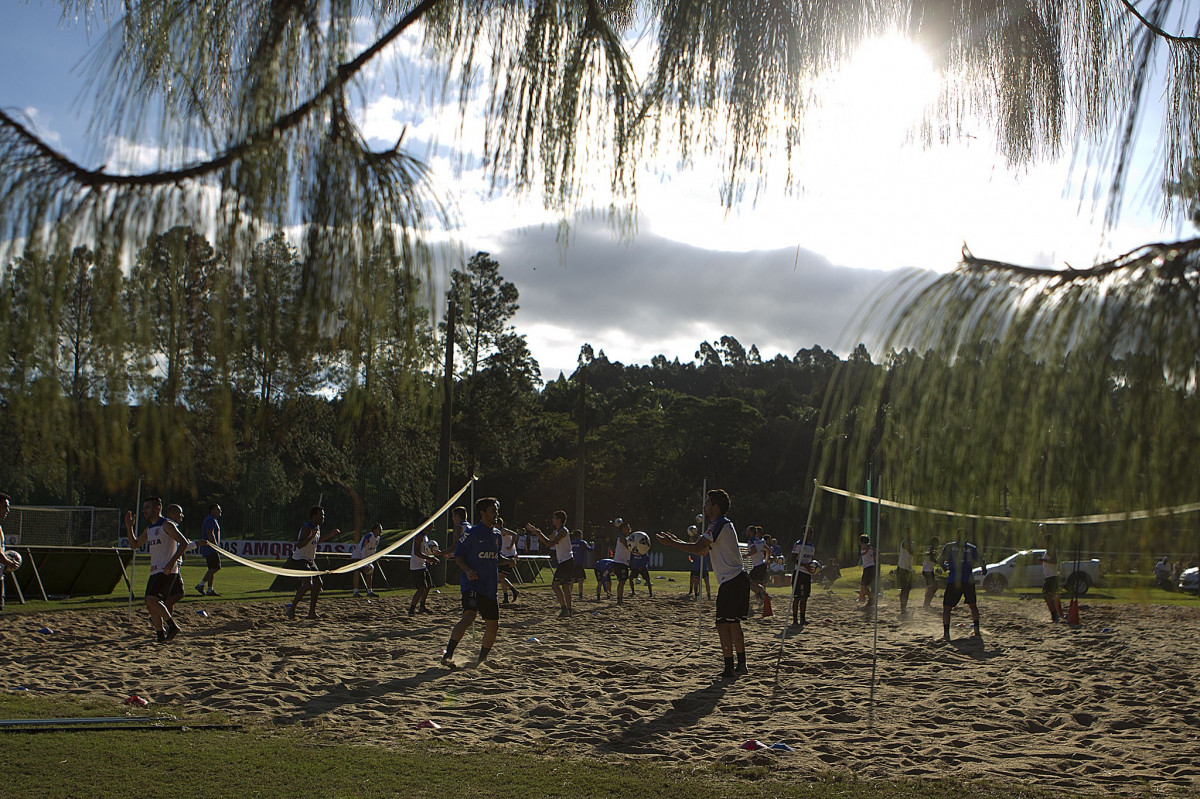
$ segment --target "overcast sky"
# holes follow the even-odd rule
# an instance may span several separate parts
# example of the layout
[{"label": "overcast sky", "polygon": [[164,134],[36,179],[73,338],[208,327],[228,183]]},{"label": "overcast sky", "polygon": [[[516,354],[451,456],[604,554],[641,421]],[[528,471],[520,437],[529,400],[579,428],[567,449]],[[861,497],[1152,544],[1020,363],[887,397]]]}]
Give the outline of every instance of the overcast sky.
[{"label": "overcast sky", "polygon": [[[976,255],[1032,265],[1085,265],[1178,231],[1164,231],[1143,196],[1114,231],[1104,231],[1096,219],[1084,174],[1068,160],[1014,173],[1000,162],[984,127],[952,146],[927,151],[905,144],[905,129],[917,118],[929,81],[927,60],[907,43],[890,40],[873,45],[836,79],[836,92],[849,102],[815,119],[796,173],[801,192],[786,197],[775,180],[757,201],[728,212],[718,204],[717,169],[700,158],[690,170],[676,170],[667,156],[639,183],[637,236],[618,236],[600,221],[575,221],[566,247],[555,224],[535,202],[488,194],[480,171],[451,169],[457,151],[439,133],[455,124],[399,90],[381,95],[363,112],[364,131],[373,142],[391,144],[405,124],[410,126],[406,143],[439,142],[428,151],[441,189],[456,204],[463,227],[454,234],[465,257],[479,250],[490,251],[522,293],[517,323],[548,380],[572,370],[584,342],[624,363],[644,363],[657,354],[689,361],[701,342],[733,334],[746,348],[755,343],[766,358],[818,344],[845,353],[858,339],[845,328],[862,301],[897,269],[914,268],[944,273],[954,267],[965,242]],[[88,105],[76,102],[85,84],[79,66],[90,41],[82,30],[61,28],[57,6],[8,2],[0,15],[0,106],[21,111],[33,120],[37,132],[73,158],[84,159]],[[392,58],[409,58],[411,40],[396,48]],[[467,136],[478,133],[477,119],[467,115]]]}]

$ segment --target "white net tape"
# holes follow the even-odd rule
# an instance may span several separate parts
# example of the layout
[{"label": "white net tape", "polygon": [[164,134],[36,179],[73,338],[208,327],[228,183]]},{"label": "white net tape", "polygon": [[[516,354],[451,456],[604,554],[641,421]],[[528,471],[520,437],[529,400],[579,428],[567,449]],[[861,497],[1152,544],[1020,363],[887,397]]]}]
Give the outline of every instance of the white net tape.
[{"label": "white net tape", "polygon": [[1018,517],[965,513],[906,504],[823,485],[817,482],[817,487],[821,490],[841,496],[887,507],[951,517],[1004,522],[1020,522],[1049,525],[1085,525],[1163,517],[1200,511],[1200,502],[1191,503],[1170,507],[1083,516],[1029,519]]},{"label": "white net tape", "polygon": [[462,495],[470,486],[475,478],[473,478],[466,483],[440,508],[419,526],[400,539],[369,557],[353,561],[346,565],[333,569],[318,571],[299,570],[267,565],[251,560],[219,548],[217,550],[222,557],[228,558],[237,563],[271,574],[281,576],[306,578],[331,574],[343,574],[357,571],[402,547],[444,514]]}]

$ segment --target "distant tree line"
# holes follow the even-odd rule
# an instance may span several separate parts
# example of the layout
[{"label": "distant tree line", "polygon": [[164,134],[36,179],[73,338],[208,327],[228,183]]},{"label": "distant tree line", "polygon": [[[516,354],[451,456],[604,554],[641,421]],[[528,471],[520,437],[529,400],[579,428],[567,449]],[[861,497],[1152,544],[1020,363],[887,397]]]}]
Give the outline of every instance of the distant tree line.
[{"label": "distant tree line", "polygon": [[[447,318],[433,323],[429,288],[387,251],[340,270],[336,289],[307,279],[310,269],[281,233],[256,244],[248,263],[233,263],[198,231],[181,227],[150,236],[124,270],[121,255],[80,248],[50,255],[31,245],[5,268],[0,291],[0,431],[7,449],[0,463],[0,485],[24,504],[87,504],[130,507],[138,484],[203,510],[208,501],[222,501],[229,529],[247,537],[290,535],[306,508],[320,498],[343,530],[381,520],[387,527],[413,524],[441,504],[435,483]],[[809,515],[814,478],[857,491],[872,484],[899,501],[992,514],[1043,515],[1069,508],[1080,471],[1093,468],[1092,491],[1108,472],[1093,466],[1137,448],[1136,418],[1145,384],[1168,400],[1180,450],[1139,453],[1149,467],[1196,470],[1195,392],[1154,380],[1151,365],[1112,361],[1109,394],[1093,403],[1103,435],[1061,417],[1035,447],[1033,430],[1048,418],[1045,406],[1033,409],[1029,387],[1053,382],[1062,370],[1025,353],[979,347],[951,358],[936,353],[892,352],[878,365],[861,344],[845,359],[819,345],[767,359],[729,335],[700,343],[691,361],[655,356],[648,365],[623,365],[582,343],[577,370],[543,385],[538,364],[512,323],[520,293],[486,252],[452,272],[448,291],[457,306],[450,483],[456,486],[477,473],[480,491],[499,496],[509,523],[544,522],[560,507],[593,538],[611,539],[611,519],[621,515],[639,529],[684,531],[699,509],[704,485],[730,490],[735,519],[791,542]],[[814,522],[845,549],[863,523],[863,504],[825,496],[814,507]],[[953,522],[913,516],[886,523],[939,531]],[[1012,384],[973,394],[962,389],[1006,376]],[[1146,504],[1184,500],[1154,492],[1148,481]],[[992,445],[981,450],[974,432],[995,431]]]}]

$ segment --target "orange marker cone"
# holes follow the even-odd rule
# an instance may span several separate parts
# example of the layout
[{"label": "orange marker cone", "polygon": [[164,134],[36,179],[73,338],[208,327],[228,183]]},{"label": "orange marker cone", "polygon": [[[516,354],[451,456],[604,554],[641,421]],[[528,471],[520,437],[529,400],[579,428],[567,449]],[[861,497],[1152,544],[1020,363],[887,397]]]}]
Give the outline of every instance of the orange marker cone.
[{"label": "orange marker cone", "polygon": [[769,593],[764,592],[764,597],[762,613],[762,617],[768,617],[773,615]]},{"label": "orange marker cone", "polygon": [[1069,603],[1069,607],[1067,615],[1067,623],[1073,625],[1081,625],[1081,621],[1079,615],[1078,600],[1073,598]]}]

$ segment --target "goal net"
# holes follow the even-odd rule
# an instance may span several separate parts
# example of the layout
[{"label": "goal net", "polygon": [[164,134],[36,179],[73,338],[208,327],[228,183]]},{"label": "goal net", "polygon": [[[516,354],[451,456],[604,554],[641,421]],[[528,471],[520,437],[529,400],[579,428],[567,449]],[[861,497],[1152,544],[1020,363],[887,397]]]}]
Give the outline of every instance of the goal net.
[{"label": "goal net", "polygon": [[121,535],[121,513],[118,509],[89,506],[13,506],[3,525],[6,544],[34,546],[110,546],[115,544]]}]

